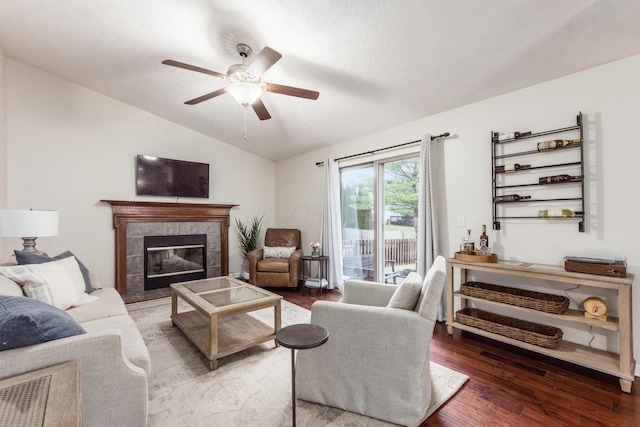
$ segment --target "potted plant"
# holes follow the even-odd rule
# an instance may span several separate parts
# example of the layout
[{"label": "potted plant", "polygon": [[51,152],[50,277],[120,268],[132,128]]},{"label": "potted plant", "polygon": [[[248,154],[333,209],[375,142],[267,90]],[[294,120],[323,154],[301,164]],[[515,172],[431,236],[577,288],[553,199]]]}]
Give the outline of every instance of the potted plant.
[{"label": "potted plant", "polygon": [[260,235],[262,228],[263,216],[259,217],[254,217],[251,222],[251,224],[243,224],[241,220],[235,217],[236,227],[236,235],[238,239],[243,256],[242,271],[242,278],[247,279],[249,278],[248,266],[246,258],[246,255],[257,248],[260,242]]}]

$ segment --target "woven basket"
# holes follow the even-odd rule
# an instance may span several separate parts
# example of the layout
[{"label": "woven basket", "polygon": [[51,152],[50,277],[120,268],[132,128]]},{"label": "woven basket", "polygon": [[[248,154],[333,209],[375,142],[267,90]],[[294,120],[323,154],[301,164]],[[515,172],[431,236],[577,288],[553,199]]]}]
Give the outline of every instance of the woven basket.
[{"label": "woven basket", "polygon": [[569,306],[569,299],[564,296],[531,291],[479,282],[468,282],[461,285],[460,292],[465,295],[517,306],[555,314],[565,314]]},{"label": "woven basket", "polygon": [[467,307],[456,312],[456,321],[462,324],[474,327],[521,341],[547,348],[556,348],[563,334],[562,330],[551,326],[543,325],[523,320],[495,314],[474,308]]}]

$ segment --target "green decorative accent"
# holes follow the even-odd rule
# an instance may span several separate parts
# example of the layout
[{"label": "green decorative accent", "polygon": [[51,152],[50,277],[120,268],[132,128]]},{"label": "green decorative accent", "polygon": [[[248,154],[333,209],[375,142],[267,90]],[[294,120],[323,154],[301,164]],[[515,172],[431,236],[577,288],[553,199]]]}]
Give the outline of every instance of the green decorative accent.
[{"label": "green decorative accent", "polygon": [[250,252],[258,247],[260,240],[260,235],[262,228],[263,216],[253,218],[250,226],[243,224],[241,220],[235,217],[236,227],[236,235],[239,241],[244,258]]}]

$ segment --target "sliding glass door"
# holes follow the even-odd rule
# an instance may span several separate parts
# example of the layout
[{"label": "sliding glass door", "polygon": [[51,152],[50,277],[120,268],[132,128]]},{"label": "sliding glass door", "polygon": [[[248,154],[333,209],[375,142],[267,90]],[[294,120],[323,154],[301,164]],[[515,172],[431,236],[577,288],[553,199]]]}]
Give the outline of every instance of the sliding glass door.
[{"label": "sliding glass door", "polygon": [[372,164],[354,168],[346,168],[341,170],[341,194],[343,251],[343,272],[345,279],[354,278],[371,281],[375,279],[375,252],[374,248],[375,236],[375,167]]},{"label": "sliding glass door", "polygon": [[381,231],[383,245],[381,249],[384,254],[384,281],[391,283],[400,283],[408,273],[417,269],[417,239],[418,195],[420,164],[419,157],[411,157],[387,162],[380,166],[383,174],[384,219],[384,224]]},{"label": "sliding glass door", "polygon": [[374,162],[363,165],[341,169],[341,189],[343,240],[343,260],[345,280],[352,278],[369,281],[385,281],[389,283],[398,283],[411,271],[416,269],[416,239],[417,197],[419,165],[419,157],[413,156]]}]

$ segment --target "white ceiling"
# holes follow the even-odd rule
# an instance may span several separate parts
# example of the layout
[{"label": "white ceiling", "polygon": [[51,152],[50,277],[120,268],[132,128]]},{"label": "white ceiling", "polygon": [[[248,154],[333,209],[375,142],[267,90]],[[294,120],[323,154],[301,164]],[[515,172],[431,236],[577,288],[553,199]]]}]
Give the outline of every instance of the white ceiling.
[{"label": "white ceiling", "polygon": [[[7,0],[0,1],[0,43],[5,55],[268,159],[277,160],[382,130],[390,127],[640,53],[640,1],[636,0],[351,0]],[[172,59],[225,73],[229,65],[240,62],[234,46],[239,42],[249,43],[257,53],[266,45],[282,53],[284,57],[263,75],[265,81],[319,91],[321,96],[315,101],[264,92],[262,99],[273,118],[261,122],[250,108],[246,112],[248,140],[243,139],[243,108],[227,94],[190,107],[182,102],[226,86],[226,81],[212,76],[160,64],[163,59]]]}]

